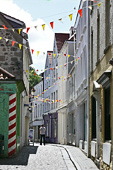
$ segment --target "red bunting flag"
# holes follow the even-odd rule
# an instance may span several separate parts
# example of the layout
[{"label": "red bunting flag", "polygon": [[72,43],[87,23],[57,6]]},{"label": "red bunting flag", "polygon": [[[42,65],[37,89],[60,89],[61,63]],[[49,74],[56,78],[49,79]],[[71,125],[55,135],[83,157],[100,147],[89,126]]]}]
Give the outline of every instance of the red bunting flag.
[{"label": "red bunting flag", "polygon": [[43,92],[42,93],[43,95]]},{"label": "red bunting flag", "polygon": [[48,53],[48,55],[51,55],[51,53]]},{"label": "red bunting flag", "polygon": [[36,73],[33,74],[36,75]]},{"label": "red bunting flag", "polygon": [[26,31],[27,34],[30,28],[29,26]]},{"label": "red bunting flag", "polygon": [[63,55],[66,56],[66,54]]},{"label": "red bunting flag", "polygon": [[32,48],[31,51],[33,55],[34,50]]},{"label": "red bunting flag", "polygon": [[77,58],[80,59],[80,57]]},{"label": "red bunting flag", "polygon": [[79,10],[78,11],[78,12],[82,18],[82,9],[81,9]]},{"label": "red bunting flag", "polygon": [[40,70],[37,69],[36,71],[38,72]]},{"label": "red bunting flag", "polygon": [[63,65],[65,66],[64,67],[68,64],[67,63]]},{"label": "red bunting flag", "polygon": [[3,25],[4,29],[9,29],[4,25]]},{"label": "red bunting flag", "polygon": [[57,78],[60,79],[60,77]]},{"label": "red bunting flag", "polygon": [[15,43],[15,41],[12,41],[12,47]]},{"label": "red bunting flag", "polygon": [[53,30],[53,23],[55,22],[50,22],[51,27]]},{"label": "red bunting flag", "polygon": [[53,68],[49,68],[52,70],[53,70]]},{"label": "red bunting flag", "polygon": [[55,84],[56,86],[56,83]]}]

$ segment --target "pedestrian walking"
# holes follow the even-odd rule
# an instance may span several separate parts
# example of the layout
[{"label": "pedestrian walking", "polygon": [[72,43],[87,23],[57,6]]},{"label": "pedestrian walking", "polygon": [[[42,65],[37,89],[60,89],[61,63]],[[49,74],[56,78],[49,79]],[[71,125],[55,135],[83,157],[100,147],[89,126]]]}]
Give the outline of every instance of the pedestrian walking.
[{"label": "pedestrian walking", "polygon": [[45,135],[46,129],[42,123],[42,126],[40,128],[40,145],[42,145],[42,140],[45,146]]}]

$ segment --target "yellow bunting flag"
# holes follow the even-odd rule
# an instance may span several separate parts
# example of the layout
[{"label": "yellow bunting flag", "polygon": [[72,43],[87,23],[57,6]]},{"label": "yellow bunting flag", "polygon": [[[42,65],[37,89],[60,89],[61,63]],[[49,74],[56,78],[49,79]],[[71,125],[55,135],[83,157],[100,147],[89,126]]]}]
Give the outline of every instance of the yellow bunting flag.
[{"label": "yellow bunting flag", "polygon": [[75,59],[76,63],[78,59]]},{"label": "yellow bunting flag", "polygon": [[20,34],[21,30],[20,28],[19,30],[19,34]]},{"label": "yellow bunting flag", "polygon": [[63,66],[61,65],[58,67],[61,68]]},{"label": "yellow bunting flag", "polygon": [[45,24],[42,25],[43,30],[45,30]]},{"label": "yellow bunting flag", "polygon": [[38,95],[41,96],[41,94]]},{"label": "yellow bunting flag", "polygon": [[100,7],[101,5],[101,3],[96,4]]},{"label": "yellow bunting flag", "polygon": [[28,70],[25,71],[28,72]]},{"label": "yellow bunting flag", "polygon": [[55,59],[56,54],[53,54],[53,55]]},{"label": "yellow bunting flag", "polygon": [[19,44],[19,47],[21,51],[22,44]]},{"label": "yellow bunting flag", "polygon": [[63,78],[63,77],[64,76],[60,77]]},{"label": "yellow bunting flag", "polygon": [[72,15],[74,14],[71,14],[69,15],[70,21],[72,21]]},{"label": "yellow bunting flag", "polygon": [[37,51],[37,57],[39,55],[39,51]]},{"label": "yellow bunting flag", "polygon": [[71,55],[68,55],[68,59],[70,56]]},{"label": "yellow bunting flag", "polygon": [[0,37],[0,41],[2,38],[3,37]]}]

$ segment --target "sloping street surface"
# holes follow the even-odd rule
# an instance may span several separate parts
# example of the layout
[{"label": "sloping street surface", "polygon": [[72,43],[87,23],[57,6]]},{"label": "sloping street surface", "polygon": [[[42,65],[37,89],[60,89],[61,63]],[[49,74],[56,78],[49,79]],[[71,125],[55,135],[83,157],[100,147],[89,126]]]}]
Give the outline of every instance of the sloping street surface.
[{"label": "sloping street surface", "polygon": [[86,170],[92,169],[90,170],[96,170],[98,169],[94,163],[90,159],[86,157],[80,149],[72,146],[62,145],[48,144],[40,146],[40,145],[35,143],[33,147],[32,145],[23,147],[20,153],[14,157],[12,158],[10,158],[0,159],[0,170],[43,170]]}]

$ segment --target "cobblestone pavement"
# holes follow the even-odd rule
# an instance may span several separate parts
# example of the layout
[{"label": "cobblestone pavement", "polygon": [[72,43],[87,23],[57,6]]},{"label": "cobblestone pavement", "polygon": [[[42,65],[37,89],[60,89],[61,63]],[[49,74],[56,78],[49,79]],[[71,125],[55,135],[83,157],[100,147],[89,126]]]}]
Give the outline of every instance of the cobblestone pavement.
[{"label": "cobblestone pavement", "polygon": [[20,153],[15,157],[14,158],[10,158],[0,159],[0,170],[75,170],[75,168],[69,158],[67,153],[66,153],[65,149],[64,149],[60,147],[49,144],[40,146],[39,144],[35,144],[34,146],[29,146],[23,147]]}]

